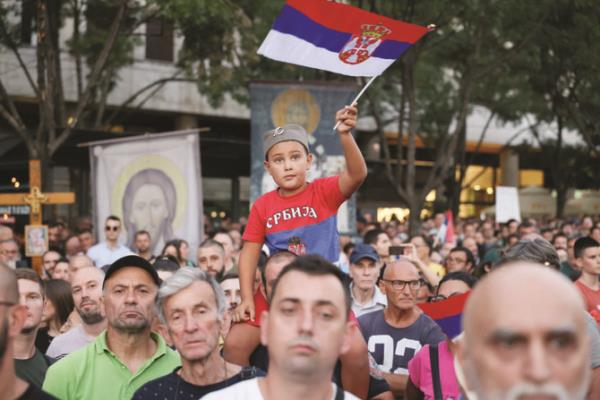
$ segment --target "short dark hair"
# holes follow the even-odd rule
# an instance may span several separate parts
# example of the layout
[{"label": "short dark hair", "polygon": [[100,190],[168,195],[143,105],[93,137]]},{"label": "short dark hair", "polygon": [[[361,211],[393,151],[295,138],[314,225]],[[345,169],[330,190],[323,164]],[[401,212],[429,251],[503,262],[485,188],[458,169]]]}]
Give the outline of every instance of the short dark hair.
[{"label": "short dark hair", "polygon": [[463,246],[457,246],[453,248],[452,248],[449,253],[460,252],[464,252],[467,258],[467,263],[470,263],[472,267],[475,267],[475,259],[472,252],[467,248]]},{"label": "short dark hair", "polygon": [[586,249],[596,247],[600,247],[600,244],[594,239],[588,236],[589,237],[582,237],[576,240],[574,246],[574,257],[577,258],[581,258]]},{"label": "short dark hair", "polygon": [[239,274],[234,272],[228,272],[220,279],[219,283],[223,282],[230,279],[239,279]]},{"label": "short dark hair", "polygon": [[36,272],[32,269],[28,268],[19,268],[15,270],[16,281],[23,279],[31,281],[37,283],[40,287],[40,292],[43,297],[45,297],[45,290],[43,282]]},{"label": "short dark hair", "polygon": [[437,293],[444,282],[451,281],[461,281],[465,283],[469,288],[473,288],[476,283],[476,279],[470,274],[466,272],[462,271],[454,271],[456,272],[451,272],[445,275],[440,281],[437,287]]},{"label": "short dark hair", "polygon": [[382,234],[386,234],[387,236],[387,233],[381,229],[377,228],[370,230],[366,232],[364,236],[363,241],[365,244],[376,244],[378,240],[379,235]]},{"label": "short dark hair", "polygon": [[157,257],[152,266],[158,271],[162,271],[175,272],[181,268],[178,261],[174,256],[170,255],[162,255]]},{"label": "short dark hair", "polygon": [[111,220],[116,221],[120,223],[121,223],[121,219],[118,216],[114,215],[109,215],[106,219],[106,221]]},{"label": "short dark hair", "polygon": [[565,237],[563,238],[568,239],[567,235],[562,232],[559,232],[555,234],[554,235],[552,238],[552,244],[554,245],[555,240],[560,237]]},{"label": "short dark hair", "polygon": [[344,282],[346,281],[345,274],[338,268],[321,256],[312,254],[314,255],[307,255],[299,256],[284,268],[276,280],[272,289],[271,298],[274,298],[280,282],[285,275],[291,272],[296,271],[312,276],[324,276],[331,275],[338,279],[343,290],[346,309],[345,312],[346,319],[351,309],[351,299],[349,286]]},{"label": "short dark hair", "polygon": [[151,236],[149,232],[145,230],[138,230],[140,231],[136,231],[134,235],[134,239],[137,239],[138,236],[143,235],[147,235],[151,240]]}]

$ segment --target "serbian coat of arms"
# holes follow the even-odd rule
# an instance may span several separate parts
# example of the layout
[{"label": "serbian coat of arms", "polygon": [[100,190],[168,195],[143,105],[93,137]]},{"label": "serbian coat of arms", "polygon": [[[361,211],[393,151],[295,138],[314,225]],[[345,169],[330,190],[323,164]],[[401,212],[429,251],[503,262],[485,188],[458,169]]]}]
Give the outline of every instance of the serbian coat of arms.
[{"label": "serbian coat of arms", "polygon": [[339,57],[342,62],[349,64],[358,64],[367,60],[379,46],[383,42],[383,38],[391,33],[390,29],[382,25],[366,24],[361,26],[361,32],[358,34],[354,34],[339,53]]}]

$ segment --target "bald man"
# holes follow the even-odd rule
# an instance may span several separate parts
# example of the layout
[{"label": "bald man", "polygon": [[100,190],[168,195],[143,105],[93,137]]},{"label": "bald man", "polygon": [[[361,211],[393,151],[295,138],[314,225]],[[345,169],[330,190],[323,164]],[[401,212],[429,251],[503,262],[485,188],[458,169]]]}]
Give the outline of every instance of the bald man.
[{"label": "bald man", "polygon": [[368,349],[389,385],[392,392],[395,396],[402,396],[406,388],[408,377],[408,363],[425,344],[433,345],[445,341],[445,336],[439,326],[429,317],[420,311],[416,304],[417,293],[422,284],[417,267],[409,261],[403,259],[386,265],[381,282],[381,289],[387,300],[387,306],[383,309],[363,315],[358,319],[361,331],[368,344]]},{"label": "bald man", "polygon": [[93,267],[94,263],[92,259],[85,255],[75,255],[69,259],[69,280],[71,280],[77,270],[84,267]]},{"label": "bald man", "polygon": [[458,357],[466,375],[466,383],[479,400],[501,400],[538,398],[562,400],[583,400],[588,390],[590,377],[590,344],[586,329],[582,299],[571,283],[559,273],[541,265],[528,262],[517,262],[495,270],[480,282],[473,291],[465,307],[464,320],[465,337],[459,346]]},{"label": "bald man", "polygon": [[100,269],[96,267],[84,267],[79,269],[75,272],[71,281],[72,294],[75,306],[75,311],[80,318],[81,323],[64,333],[54,338],[49,347],[46,354],[55,359],[59,359],[85,346],[93,341],[106,328],[107,324],[104,309],[102,305],[102,283],[104,279],[104,272]]},{"label": "bald man", "polygon": [[27,310],[25,306],[19,304],[19,296],[17,280],[14,271],[5,266],[0,266],[0,391],[2,399],[37,399],[46,400],[54,398],[33,385],[17,377],[15,371],[14,357],[13,348],[15,337],[19,335],[27,319]]}]

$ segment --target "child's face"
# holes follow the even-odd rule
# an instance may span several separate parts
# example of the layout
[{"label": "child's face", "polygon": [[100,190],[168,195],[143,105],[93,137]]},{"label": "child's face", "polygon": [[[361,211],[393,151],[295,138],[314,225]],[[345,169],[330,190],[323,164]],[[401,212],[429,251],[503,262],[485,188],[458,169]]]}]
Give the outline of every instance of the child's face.
[{"label": "child's face", "polygon": [[600,247],[589,247],[584,250],[580,258],[575,259],[576,265],[583,271],[590,274],[600,275]]},{"label": "child's face", "polygon": [[306,173],[310,168],[312,161],[312,155],[307,153],[304,147],[301,143],[294,141],[283,141],[275,145],[269,150],[267,159],[264,163],[265,169],[273,178],[278,187],[285,192],[292,192],[302,187],[306,181]]}]

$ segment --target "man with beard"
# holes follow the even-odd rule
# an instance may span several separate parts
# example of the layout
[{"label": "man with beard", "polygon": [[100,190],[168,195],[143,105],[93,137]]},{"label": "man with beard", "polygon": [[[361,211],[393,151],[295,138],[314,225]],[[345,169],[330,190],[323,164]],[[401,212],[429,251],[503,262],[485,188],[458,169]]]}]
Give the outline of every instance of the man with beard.
[{"label": "man with beard", "polygon": [[273,286],[269,311],[262,312],[260,333],[261,343],[269,348],[269,370],[266,377],[246,380],[219,391],[208,394],[204,399],[209,400],[227,399],[232,400],[250,399],[254,400],[269,399],[303,400],[320,399],[358,399],[353,395],[344,391],[331,382],[333,371],[339,357],[350,349],[353,324],[348,318],[351,307],[351,300],[343,272],[319,256],[301,256],[284,268]]},{"label": "man with beard", "polygon": [[139,389],[134,396],[134,400],[158,398],[163,399],[197,399],[211,392],[222,389],[244,380],[265,375],[252,367],[242,367],[226,362],[221,355],[218,345],[227,307],[227,302],[223,292],[218,283],[205,272],[194,268],[186,267],[179,270],[163,283],[158,295],[157,306],[160,318],[166,329],[165,335],[181,355],[182,366],[169,374],[148,383]]},{"label": "man with beard", "polygon": [[136,232],[134,236],[134,250],[136,254],[152,263],[157,259],[152,253],[151,244],[151,235],[146,231],[142,230]]},{"label": "man with beard", "polygon": [[526,261],[519,261],[494,270],[476,285],[466,304],[463,316],[465,335],[458,347],[458,358],[465,373],[467,389],[473,390],[476,396],[467,397],[488,400],[540,399],[557,400],[583,400],[588,390],[590,375],[590,340],[586,332],[583,301],[574,286],[557,272],[538,264]]},{"label": "man with beard", "polygon": [[26,308],[27,317],[19,335],[15,337],[13,346],[16,372],[19,377],[29,382],[38,387],[41,387],[50,362],[35,346],[36,337],[41,323],[44,306],[44,290],[41,279],[32,269],[21,268],[15,272],[17,280],[20,305]]},{"label": "man with beard", "polygon": [[120,258],[107,269],[103,284],[103,300],[108,326],[94,341],[85,347],[65,357],[49,368],[43,389],[63,400],[78,399],[95,400],[118,399],[130,399],[137,389],[149,381],[169,373],[180,364],[179,357],[174,351],[167,347],[163,338],[150,330],[155,314],[154,304],[158,291],[160,280],[154,268],[148,262],[139,256],[132,255]]},{"label": "man with beard", "polygon": [[13,350],[14,342],[16,338],[22,330],[26,322],[28,312],[25,306],[19,304],[19,293],[17,281],[14,271],[4,266],[0,266],[0,391],[2,399],[13,400],[51,400],[55,398],[43,392],[37,387],[18,377],[15,372],[15,366]]},{"label": "man with beard", "polygon": [[101,304],[102,290],[102,283],[104,278],[104,274],[101,269],[94,267],[85,267],[76,271],[71,282],[73,299],[75,304],[75,309],[83,322],[65,333],[55,337],[48,348],[46,354],[55,359],[59,359],[85,346],[93,341],[106,327],[106,320],[104,311]]},{"label": "man with beard", "polygon": [[197,266],[203,270],[218,281],[222,280],[225,270],[225,251],[222,244],[212,239],[207,239],[199,245],[197,255]]}]

